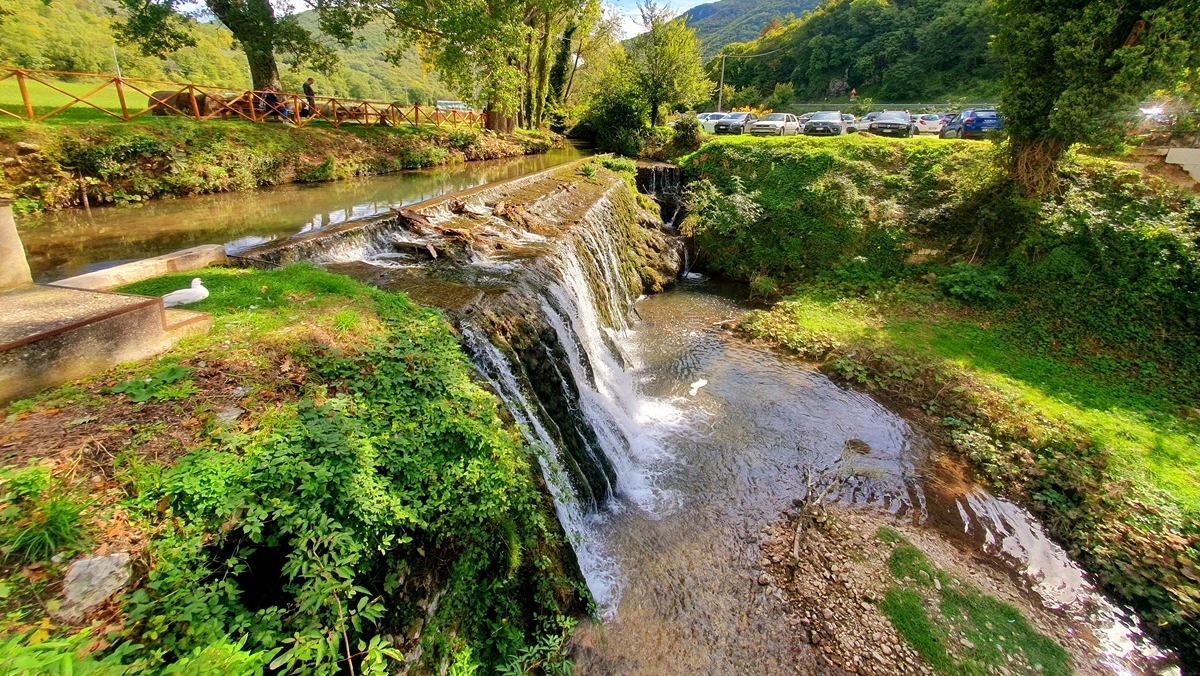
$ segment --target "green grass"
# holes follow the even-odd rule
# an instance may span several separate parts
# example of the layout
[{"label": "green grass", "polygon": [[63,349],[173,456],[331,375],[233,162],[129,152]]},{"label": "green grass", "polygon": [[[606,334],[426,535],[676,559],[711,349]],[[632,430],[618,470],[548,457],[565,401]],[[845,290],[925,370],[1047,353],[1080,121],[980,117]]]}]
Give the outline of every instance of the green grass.
[{"label": "green grass", "polygon": [[1119,461],[1123,476],[1162,491],[1185,512],[1200,515],[1200,424],[1175,414],[1187,401],[1187,396],[1152,379],[1130,378],[1126,369],[1113,367],[1114,362],[1100,358],[1072,360],[1031,349],[1021,338],[1024,327],[1020,319],[1010,320],[1004,312],[984,313],[977,318],[965,318],[951,306],[940,304],[927,295],[896,292],[877,300],[812,288],[790,297],[772,309],[771,318],[752,319],[756,326],[791,345],[853,344],[859,341],[896,352],[932,357],[967,372],[980,383],[1016,398],[1032,412],[1082,430]]},{"label": "green grass", "polygon": [[[892,575],[903,586],[890,588],[879,606],[896,629],[939,673],[954,676],[993,673],[993,667],[1013,668],[1008,656],[1021,657],[1031,669],[1051,676],[1066,676],[1073,673],[1068,654],[1055,641],[1037,632],[1016,608],[978,591],[940,570],[918,549],[893,530],[885,533],[881,528],[878,539],[894,546],[887,562]],[[931,580],[935,577],[941,582],[936,591]]]},{"label": "green grass", "polygon": [[7,558],[29,563],[48,561],[56,553],[73,551],[84,544],[87,538],[82,516],[83,505],[67,493],[64,488],[53,481],[45,468],[35,465],[20,468],[8,467],[0,469],[0,547],[8,552]]}]

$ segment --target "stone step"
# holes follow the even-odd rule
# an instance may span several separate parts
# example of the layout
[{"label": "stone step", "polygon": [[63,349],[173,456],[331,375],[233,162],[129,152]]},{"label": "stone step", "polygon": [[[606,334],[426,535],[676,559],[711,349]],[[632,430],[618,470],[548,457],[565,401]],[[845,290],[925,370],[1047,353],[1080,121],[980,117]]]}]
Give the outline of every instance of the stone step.
[{"label": "stone step", "polygon": [[31,395],[43,389],[107,370],[120,363],[144,359],[163,352],[182,338],[207,331],[213,323],[210,314],[185,310],[164,310],[160,298],[29,284],[0,293],[0,403]]}]

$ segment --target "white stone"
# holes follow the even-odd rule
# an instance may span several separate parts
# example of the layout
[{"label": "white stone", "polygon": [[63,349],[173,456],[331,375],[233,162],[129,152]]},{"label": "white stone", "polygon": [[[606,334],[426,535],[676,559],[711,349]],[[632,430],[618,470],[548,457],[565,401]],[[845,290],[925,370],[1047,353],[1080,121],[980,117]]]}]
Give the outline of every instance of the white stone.
[{"label": "white stone", "polygon": [[64,585],[65,599],[54,614],[58,620],[69,622],[78,622],[84,619],[88,611],[104,602],[111,596],[128,585],[131,576],[128,553],[122,552],[103,556],[89,557],[75,560],[68,569]]}]

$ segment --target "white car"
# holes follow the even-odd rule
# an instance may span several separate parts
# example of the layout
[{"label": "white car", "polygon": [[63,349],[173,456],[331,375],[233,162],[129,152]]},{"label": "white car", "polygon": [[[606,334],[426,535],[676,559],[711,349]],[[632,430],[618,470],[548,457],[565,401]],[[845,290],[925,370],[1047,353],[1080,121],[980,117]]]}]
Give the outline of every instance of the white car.
[{"label": "white car", "polygon": [[697,118],[701,123],[703,130],[708,133],[715,133],[715,125],[718,119],[719,119],[727,114],[723,112],[712,112],[708,113],[702,113],[697,116]]},{"label": "white car", "polygon": [[853,115],[847,113],[843,113],[842,118],[846,133],[854,133],[858,131],[857,124],[858,126],[858,119]]},{"label": "white car", "polygon": [[934,114],[924,114],[916,116],[916,120],[918,133],[939,133],[945,124],[945,120],[941,116]]},{"label": "white car", "polygon": [[795,115],[788,113],[771,113],[764,116],[751,127],[750,133],[755,136],[769,135],[782,136],[799,134],[801,125]]},{"label": "white car", "polygon": [[871,112],[858,119],[854,123],[854,127],[856,131],[869,131],[869,126],[878,116],[880,112]]}]

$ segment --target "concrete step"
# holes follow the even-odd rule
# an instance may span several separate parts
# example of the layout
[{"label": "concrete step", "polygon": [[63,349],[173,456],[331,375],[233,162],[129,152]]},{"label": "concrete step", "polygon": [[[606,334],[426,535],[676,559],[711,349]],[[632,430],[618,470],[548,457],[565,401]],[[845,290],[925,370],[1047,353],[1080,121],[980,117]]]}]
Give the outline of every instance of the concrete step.
[{"label": "concrete step", "polygon": [[184,310],[165,310],[159,298],[29,284],[0,293],[0,403],[31,395],[43,389],[106,370],[120,363],[144,359],[163,352],[184,337],[207,331],[213,323],[210,314]]}]

